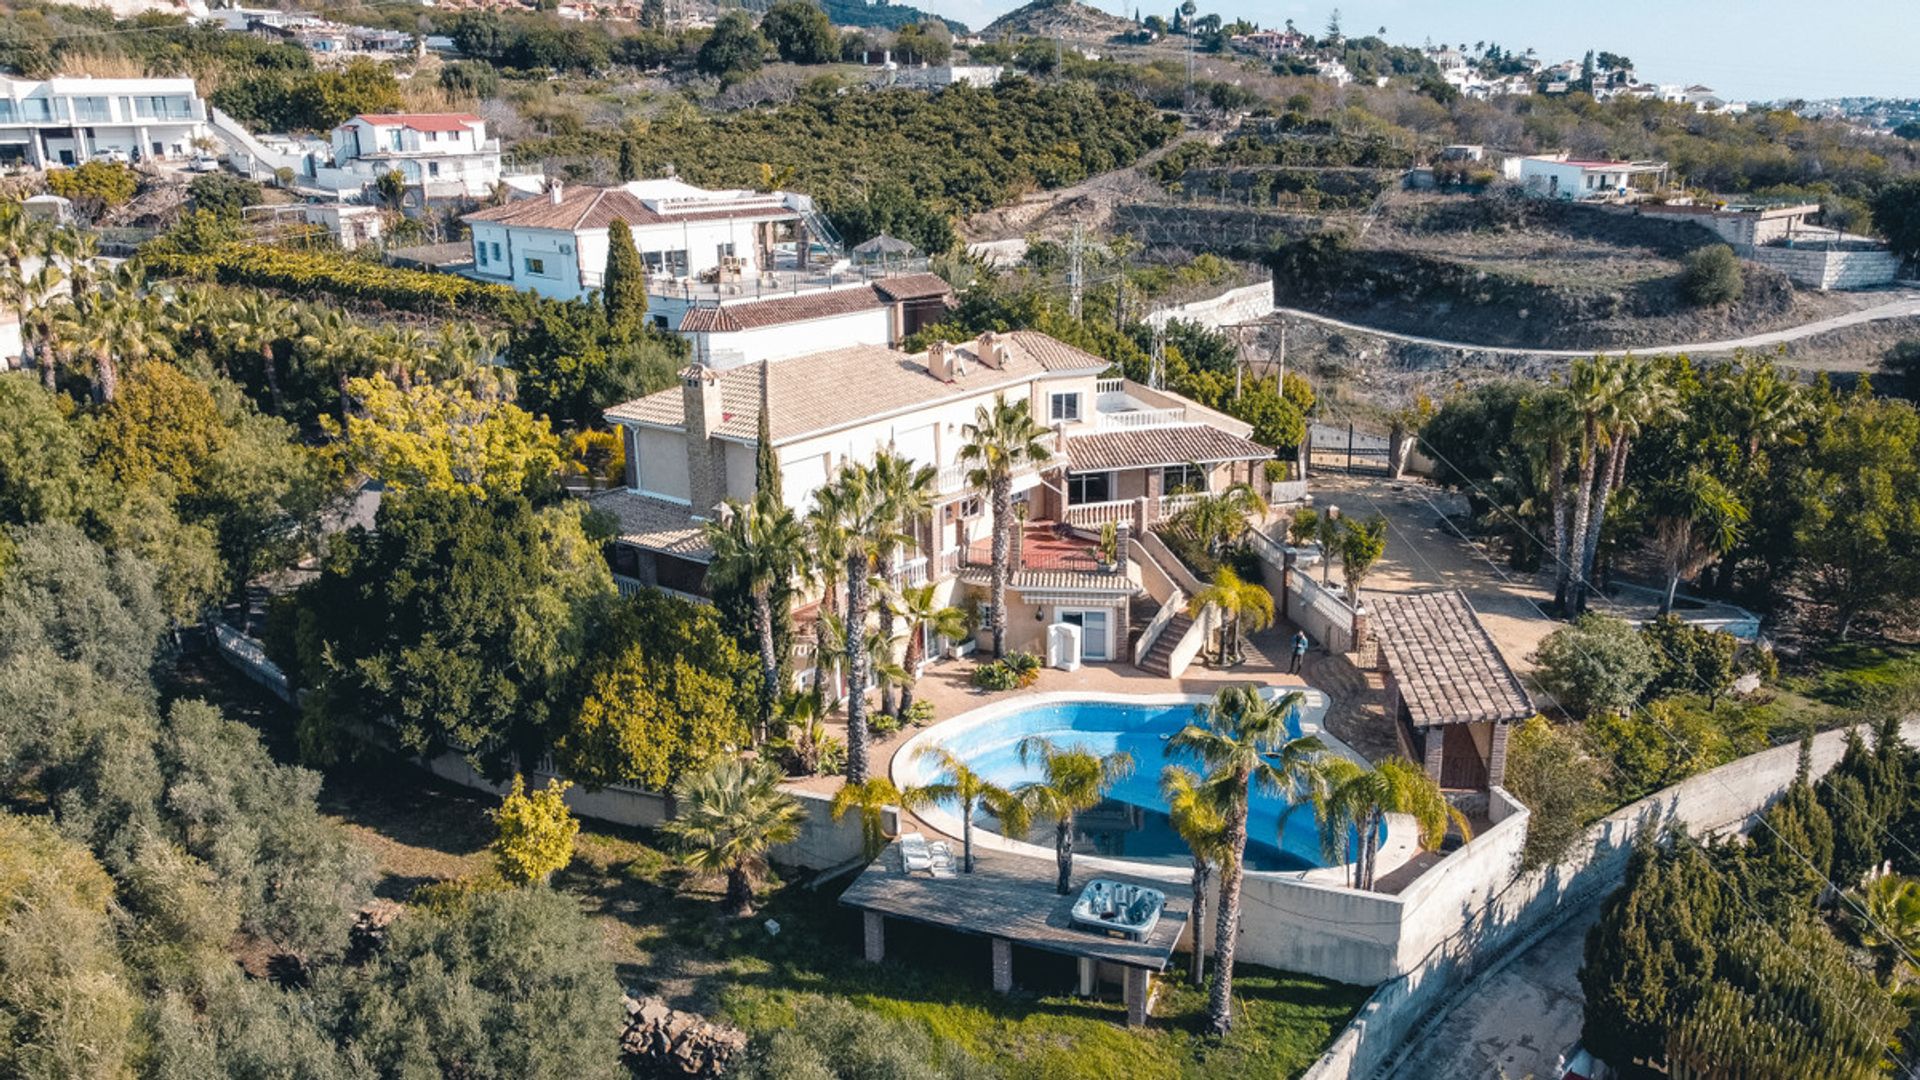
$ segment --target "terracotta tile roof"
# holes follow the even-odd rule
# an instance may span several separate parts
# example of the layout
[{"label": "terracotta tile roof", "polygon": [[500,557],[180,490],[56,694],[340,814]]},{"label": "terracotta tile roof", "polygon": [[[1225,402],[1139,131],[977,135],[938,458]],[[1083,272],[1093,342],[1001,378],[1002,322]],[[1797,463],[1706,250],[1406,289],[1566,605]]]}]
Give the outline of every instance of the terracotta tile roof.
[{"label": "terracotta tile roof", "polygon": [[472,114],[460,113],[456,114],[359,114],[355,119],[377,126],[398,126],[419,131],[461,131],[482,121],[480,117]]},{"label": "terracotta tile roof", "polygon": [[862,285],[825,290],[772,299],[710,307],[692,307],[684,314],[678,328],[680,333],[703,332],[733,332],[801,322],[884,308],[886,303],[875,286]]},{"label": "terracotta tile roof", "polygon": [[1499,652],[1465,595],[1457,590],[1410,594],[1373,594],[1368,604],[1381,656],[1405,704],[1415,727],[1487,721],[1508,722],[1529,718],[1535,711],[1529,697]]},{"label": "terracotta tile roof", "polygon": [[624,187],[563,186],[561,201],[557,204],[543,194],[465,215],[462,220],[487,222],[512,226],[574,231],[607,228],[617,219],[636,226],[709,220],[783,220],[799,217],[795,212],[773,205],[678,211],[661,215]]},{"label": "terracotta tile roof", "polygon": [[[762,371],[768,380],[767,397],[773,411],[769,426],[776,444],[869,421],[877,417],[951,399],[1022,387],[1051,370],[1033,355],[1034,339],[1045,339],[1045,334],[1001,335],[1008,345],[1003,369],[981,366],[969,342],[958,346],[962,371],[951,384],[934,378],[926,371],[924,354],[911,355],[869,344],[736,367],[716,373],[724,419],[715,434],[747,442],[756,440]],[[606,410],[607,419],[680,429],[684,424],[682,389],[678,386]]]},{"label": "terracotta tile roof", "polygon": [[1113,366],[1111,361],[1037,331],[1022,330],[1006,335],[1044,369],[1050,372],[1056,371],[1089,369],[1103,371]]},{"label": "terracotta tile roof", "polygon": [[1092,471],[1196,463],[1267,459],[1274,455],[1271,449],[1205,424],[1191,423],[1181,425],[1106,432],[1068,438],[1066,452],[1072,471]]},{"label": "terracotta tile roof", "polygon": [[637,546],[702,561],[710,560],[712,551],[706,541],[702,525],[693,521],[689,507],[619,489],[591,496],[589,500],[595,509],[612,513],[618,521],[617,536],[619,540]]},{"label": "terracotta tile roof", "polygon": [[893,302],[948,296],[952,293],[952,286],[937,275],[930,273],[915,273],[884,277],[873,282],[874,289],[884,298]]}]

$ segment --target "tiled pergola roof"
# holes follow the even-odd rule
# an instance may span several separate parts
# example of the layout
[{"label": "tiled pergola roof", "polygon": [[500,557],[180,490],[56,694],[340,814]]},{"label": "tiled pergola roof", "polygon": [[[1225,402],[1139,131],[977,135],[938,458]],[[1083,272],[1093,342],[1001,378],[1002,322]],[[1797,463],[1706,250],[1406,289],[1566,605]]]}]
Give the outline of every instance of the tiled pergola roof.
[{"label": "tiled pergola roof", "polygon": [[1384,663],[1416,728],[1474,722],[1508,722],[1529,718],[1535,711],[1528,695],[1499,652],[1463,592],[1452,590],[1414,594],[1374,594],[1369,603],[1371,624]]}]

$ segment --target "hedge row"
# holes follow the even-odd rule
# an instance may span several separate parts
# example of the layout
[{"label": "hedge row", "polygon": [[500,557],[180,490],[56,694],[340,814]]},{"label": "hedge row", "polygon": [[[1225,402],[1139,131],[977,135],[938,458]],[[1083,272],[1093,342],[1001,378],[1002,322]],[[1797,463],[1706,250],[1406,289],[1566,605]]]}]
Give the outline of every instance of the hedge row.
[{"label": "hedge row", "polygon": [[167,276],[182,276],[229,285],[271,288],[308,298],[324,295],[344,301],[355,301],[426,314],[494,314],[518,294],[508,286],[477,282],[461,276],[393,267],[334,252],[292,250],[245,243],[206,253],[187,255],[149,255],[149,268]]}]

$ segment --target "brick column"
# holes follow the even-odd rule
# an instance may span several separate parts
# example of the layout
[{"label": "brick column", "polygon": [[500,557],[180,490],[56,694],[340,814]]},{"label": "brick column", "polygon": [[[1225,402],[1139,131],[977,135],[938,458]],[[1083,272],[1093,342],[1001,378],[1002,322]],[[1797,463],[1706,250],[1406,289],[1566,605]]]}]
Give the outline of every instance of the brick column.
[{"label": "brick column", "polygon": [[1438,783],[1441,777],[1445,742],[1443,726],[1432,726],[1425,728],[1423,734],[1426,744],[1424,765],[1429,776]]},{"label": "brick column", "polygon": [[1352,651],[1356,654],[1364,655],[1364,646],[1370,638],[1369,616],[1356,595],[1351,624],[1351,632],[1353,640]]},{"label": "brick column", "polygon": [[992,986],[995,991],[1001,993],[1010,993],[1013,987],[1011,946],[1011,942],[1007,939],[997,937],[992,939]]},{"label": "brick column", "polygon": [[884,960],[885,944],[884,916],[877,912],[868,910],[863,912],[864,951],[865,958],[868,962],[878,964]]},{"label": "brick column", "polygon": [[1297,571],[1298,554],[1289,547],[1285,552],[1282,574],[1282,586],[1279,597],[1279,613],[1282,618],[1290,618],[1289,603],[1293,576]]},{"label": "brick column", "polygon": [[1129,966],[1125,969],[1124,990],[1128,1027],[1141,1027],[1147,1023],[1151,994],[1150,972],[1146,968]]},{"label": "brick column", "polygon": [[1489,753],[1488,776],[1490,786],[1499,786],[1503,783],[1511,724],[1496,722],[1493,727]]}]

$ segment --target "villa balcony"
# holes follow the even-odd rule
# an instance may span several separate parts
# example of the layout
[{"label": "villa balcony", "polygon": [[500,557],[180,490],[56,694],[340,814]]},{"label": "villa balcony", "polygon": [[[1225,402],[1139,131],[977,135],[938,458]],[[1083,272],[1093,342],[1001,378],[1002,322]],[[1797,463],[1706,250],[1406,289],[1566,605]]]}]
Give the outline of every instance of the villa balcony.
[{"label": "villa balcony", "polygon": [[1197,422],[1203,418],[1191,414],[1189,408],[1171,395],[1147,389],[1124,379],[1100,379],[1096,384],[1094,423],[1097,429],[1104,431],[1125,430],[1166,426]]}]

